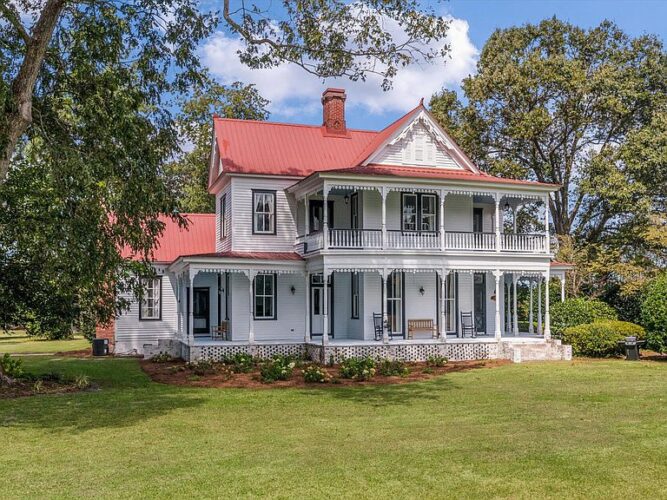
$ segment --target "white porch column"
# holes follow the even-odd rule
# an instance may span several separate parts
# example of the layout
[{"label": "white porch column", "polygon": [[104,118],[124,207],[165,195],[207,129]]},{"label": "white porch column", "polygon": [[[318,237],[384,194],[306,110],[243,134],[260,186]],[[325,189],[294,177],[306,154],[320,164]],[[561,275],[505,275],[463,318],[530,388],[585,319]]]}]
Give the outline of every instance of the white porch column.
[{"label": "white porch column", "polygon": [[385,249],[387,248],[387,241],[386,218],[386,198],[388,194],[386,187],[382,185],[380,192],[382,205],[381,206],[381,219],[382,241],[382,248]]},{"label": "white porch column", "polygon": [[544,250],[548,255],[550,252],[550,241],[549,218],[550,220],[549,213],[549,201],[550,199],[548,194],[544,197],[545,209],[545,240],[544,244],[545,248]]},{"label": "white porch column", "polygon": [[561,289],[561,302],[564,302],[565,300],[565,277],[564,273],[561,277],[560,275]]},{"label": "white porch column", "polygon": [[305,213],[304,230],[306,236],[310,233],[309,206],[309,196],[307,193],[304,197],[305,208],[304,213]]},{"label": "white porch column", "polygon": [[323,248],[324,250],[328,249],[329,245],[329,236],[328,213],[328,200],[329,188],[325,183],[323,190]]},{"label": "white porch column", "polygon": [[444,217],[444,212],[445,198],[447,194],[445,190],[440,190],[440,215],[439,220],[440,242],[440,247],[441,251],[445,251],[445,240]]},{"label": "white porch column", "polygon": [[544,338],[547,340],[551,338],[550,319],[550,298],[549,289],[550,273],[548,270],[545,274],[545,302],[544,325]]},{"label": "white porch column", "polygon": [[254,280],[257,274],[257,271],[248,270],[247,275],[249,283],[249,305],[248,328],[248,343],[255,343],[254,320]]},{"label": "white porch column", "polygon": [[519,331],[518,321],[517,300],[517,283],[518,279],[516,273],[512,273],[512,282],[513,296],[512,303],[513,313],[512,317],[513,321],[513,334],[518,337]]},{"label": "white porch column", "polygon": [[381,276],[381,295],[383,318],[382,340],[385,345],[389,341],[387,329],[388,329],[388,314],[387,307],[388,287],[388,274],[387,269],[383,269]]},{"label": "white porch column", "polygon": [[500,300],[500,281],[503,274],[499,269],[493,272],[495,279],[495,322],[494,335],[496,340],[501,340],[502,333],[501,332]]},{"label": "white porch column", "polygon": [[528,334],[534,334],[533,315],[533,293],[534,283],[532,278],[530,278],[529,281],[529,329]]},{"label": "white porch column", "polygon": [[445,320],[446,322],[445,311],[445,297],[446,283],[448,271],[444,268],[439,272],[441,273],[439,307],[440,305],[440,329],[439,336],[442,341],[446,341],[446,327]]},{"label": "white porch column", "polygon": [[503,279],[503,284],[505,291],[504,309],[505,311],[504,325],[505,333],[508,334],[511,332],[511,311],[510,307],[511,303],[511,287],[509,282],[507,279]]},{"label": "white porch column", "polygon": [[304,274],[305,278],[304,282],[305,290],[304,294],[305,298],[305,336],[304,340],[306,343],[310,341],[310,274],[306,271]]},{"label": "white porch column", "polygon": [[329,309],[328,305],[329,281],[330,272],[327,268],[323,268],[323,291],[322,298],[323,320],[323,324],[322,345],[328,345],[329,341]]},{"label": "white porch column", "polygon": [[188,333],[187,331],[188,339],[188,344],[190,345],[194,344],[194,335],[193,312],[194,307],[193,300],[193,284],[195,275],[192,270],[188,270],[188,281],[189,285],[188,292]]},{"label": "white porch column", "polygon": [[543,335],[542,307],[542,279],[541,275],[538,279],[538,295],[537,299],[538,305],[538,327],[537,331],[538,335]]},{"label": "white porch column", "polygon": [[501,244],[500,221],[500,194],[495,192],[495,236],[496,252],[500,252],[501,248]]}]

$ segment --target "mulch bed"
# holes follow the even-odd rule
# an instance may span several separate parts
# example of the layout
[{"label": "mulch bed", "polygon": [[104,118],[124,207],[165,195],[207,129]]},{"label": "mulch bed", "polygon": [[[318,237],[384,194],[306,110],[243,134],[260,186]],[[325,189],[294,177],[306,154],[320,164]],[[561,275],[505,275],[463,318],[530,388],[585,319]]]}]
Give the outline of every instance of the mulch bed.
[{"label": "mulch bed", "polygon": [[91,387],[85,388],[78,387],[73,383],[65,383],[57,381],[47,380],[43,380],[38,392],[36,389],[34,380],[26,380],[16,379],[12,385],[0,385],[0,399],[9,399],[39,395],[56,394],[61,394],[79,392],[86,390],[91,390]]},{"label": "mulch bed", "polygon": [[305,383],[300,368],[295,368],[292,377],[286,381],[278,381],[271,383],[262,382],[258,370],[248,373],[233,374],[231,378],[225,373],[219,373],[208,375],[196,376],[188,369],[183,361],[174,361],[159,363],[141,359],[140,364],[144,372],[155,382],[172,385],[192,387],[217,388],[250,388],[255,389],[297,387],[329,387],[396,384],[406,383],[430,379],[444,374],[483,368],[490,368],[510,364],[510,360],[495,360],[448,362],[444,367],[430,367],[425,374],[424,370],[428,367],[425,363],[407,363],[410,373],[404,377],[394,376],[390,377],[378,375],[367,381],[358,381],[340,378],[338,366],[324,367],[334,381],[327,383]]}]

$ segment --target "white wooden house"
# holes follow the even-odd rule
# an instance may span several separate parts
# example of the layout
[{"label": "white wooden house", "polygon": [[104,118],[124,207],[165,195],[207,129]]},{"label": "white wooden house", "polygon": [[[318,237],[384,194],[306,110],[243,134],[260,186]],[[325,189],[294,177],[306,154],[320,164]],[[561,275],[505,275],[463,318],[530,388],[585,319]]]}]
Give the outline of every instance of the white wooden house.
[{"label": "white wooden house", "polygon": [[[190,230],[183,231],[170,224],[157,245],[155,263],[159,276],[150,286],[144,300],[116,319],[114,331],[116,353],[152,353],[169,350],[189,359],[200,357],[217,358],[241,351],[267,356],[276,353],[304,353],[326,361],[361,355],[422,359],[437,352],[454,359],[508,357],[512,359],[565,359],[571,356],[569,348],[550,338],[548,281],[554,276],[564,281],[567,265],[554,263],[548,211],[545,207],[556,185],[499,178],[482,173],[437,123],[422,103],[380,132],[348,129],[345,120],[345,91],[330,88],[323,93],[323,125],[313,126],[214,118],[209,190],[216,199],[216,216],[190,215]],[[530,320],[522,328],[517,310],[517,288],[530,291]],[[517,218],[523,209],[537,214],[541,222],[528,232],[518,232]]]}]

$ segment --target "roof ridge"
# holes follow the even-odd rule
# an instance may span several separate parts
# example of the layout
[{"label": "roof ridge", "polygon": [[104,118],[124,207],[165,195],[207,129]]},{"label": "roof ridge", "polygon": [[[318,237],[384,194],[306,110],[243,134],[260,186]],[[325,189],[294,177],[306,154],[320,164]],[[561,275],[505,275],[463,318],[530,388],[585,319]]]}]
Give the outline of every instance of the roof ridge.
[{"label": "roof ridge", "polygon": [[[226,118],[215,116],[213,120],[246,123],[268,125],[272,125],[296,127],[305,128],[320,129],[324,126],[318,125],[294,123],[265,120],[240,119],[236,118]],[[348,131],[357,132],[377,134],[381,131],[368,129],[352,128],[347,128]]]}]

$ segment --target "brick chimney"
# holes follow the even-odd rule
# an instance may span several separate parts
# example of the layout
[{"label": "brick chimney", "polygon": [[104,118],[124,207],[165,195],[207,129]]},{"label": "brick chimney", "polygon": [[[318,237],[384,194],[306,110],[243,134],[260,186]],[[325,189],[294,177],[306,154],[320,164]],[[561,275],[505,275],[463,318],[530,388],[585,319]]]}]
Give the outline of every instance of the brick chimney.
[{"label": "brick chimney", "polygon": [[327,134],[347,136],[345,117],[345,106],[346,94],[344,89],[328,88],[322,93],[323,117],[323,124]]}]

